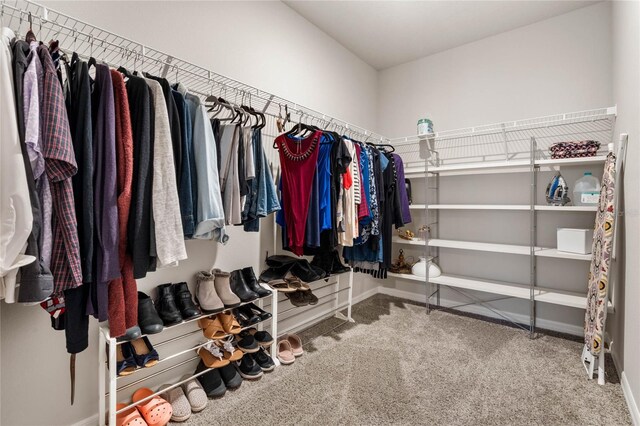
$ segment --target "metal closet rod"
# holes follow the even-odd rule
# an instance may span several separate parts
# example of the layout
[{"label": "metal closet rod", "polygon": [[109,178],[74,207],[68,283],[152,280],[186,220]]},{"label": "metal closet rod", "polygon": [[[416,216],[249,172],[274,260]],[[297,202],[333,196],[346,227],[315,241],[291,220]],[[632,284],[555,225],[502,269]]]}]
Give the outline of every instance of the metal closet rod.
[{"label": "metal closet rod", "polygon": [[[204,97],[213,94],[213,86],[223,87],[242,94],[257,98],[264,102],[263,113],[267,113],[269,106],[276,105],[281,109],[286,106],[289,111],[300,116],[298,121],[302,121],[306,117],[329,126],[333,125],[347,133],[355,134],[368,140],[388,141],[389,139],[376,133],[331,116],[269,93],[239,81],[208,70],[192,63],[161,52],[129,39],[64,14],[28,0],[18,0],[15,6],[2,2],[0,12],[4,16],[6,8],[14,13],[10,16],[20,19],[20,30],[25,17],[39,20],[40,25],[50,25],[54,31],[58,27],[58,36],[61,29],[65,29],[72,34],[64,34],[68,37],[73,37],[75,51],[79,35],[86,39],[83,43],[89,43],[92,51],[95,43],[106,52],[106,45],[122,52],[122,56],[129,60],[133,54],[134,61],[141,60],[143,67],[146,60],[152,61],[165,68],[160,72],[164,77],[170,69],[193,76],[211,86],[210,93],[206,94],[200,89],[197,94]],[[37,8],[37,14],[17,6],[21,3]],[[106,39],[111,36],[122,43],[129,43],[126,47]],[[65,25],[70,20],[82,26],[81,30],[72,26]],[[165,60],[149,55],[148,51],[166,57]],[[55,18],[49,18],[49,12],[55,14]],[[57,22],[61,19],[65,19],[65,23]],[[273,112],[267,115],[277,117]],[[99,32],[99,37],[91,32]],[[112,66],[116,64],[107,64]]]}]

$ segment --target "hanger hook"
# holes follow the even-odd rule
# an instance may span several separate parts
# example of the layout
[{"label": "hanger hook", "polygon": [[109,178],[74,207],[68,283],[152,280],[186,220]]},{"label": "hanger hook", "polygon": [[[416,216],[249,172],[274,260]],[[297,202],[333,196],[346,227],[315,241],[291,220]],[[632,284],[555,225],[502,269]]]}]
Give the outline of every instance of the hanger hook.
[{"label": "hanger hook", "polygon": [[93,57],[94,51],[94,37],[91,33],[89,36],[90,44],[90,56]]},{"label": "hanger hook", "polygon": [[25,13],[24,11],[20,10],[19,16],[20,16],[19,20],[19,24],[17,32],[17,39],[21,38],[20,35],[20,31],[22,26],[23,20],[23,13]]},{"label": "hanger hook", "polygon": [[30,12],[28,12],[28,18],[29,26],[29,30],[32,30],[32,22],[33,24],[32,17],[32,13]]},{"label": "hanger hook", "polygon": [[179,67],[178,69],[177,65],[174,65],[176,75],[175,76],[175,82],[178,83],[179,75]]}]

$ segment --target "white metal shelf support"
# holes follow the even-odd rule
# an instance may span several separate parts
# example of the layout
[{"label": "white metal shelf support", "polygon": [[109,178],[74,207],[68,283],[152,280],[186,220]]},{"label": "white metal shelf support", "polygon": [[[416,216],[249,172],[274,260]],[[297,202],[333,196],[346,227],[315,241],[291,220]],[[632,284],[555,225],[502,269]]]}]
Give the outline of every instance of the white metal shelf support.
[{"label": "white metal shelf support", "polygon": [[530,298],[529,302],[530,306],[529,319],[529,337],[534,339],[535,331],[535,320],[536,316],[535,307],[535,299],[536,271],[536,256],[535,254],[537,242],[537,232],[536,207],[537,183],[536,154],[537,150],[535,137],[532,136],[530,142],[530,210],[529,214],[530,218],[530,251],[529,255],[530,261]]}]

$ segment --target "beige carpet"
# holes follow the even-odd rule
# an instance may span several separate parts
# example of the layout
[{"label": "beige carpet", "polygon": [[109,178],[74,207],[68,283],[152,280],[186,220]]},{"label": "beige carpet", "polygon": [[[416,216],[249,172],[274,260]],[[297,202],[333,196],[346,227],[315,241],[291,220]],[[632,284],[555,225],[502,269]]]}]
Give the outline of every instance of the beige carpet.
[{"label": "beige carpet", "polygon": [[210,400],[206,410],[191,417],[189,425],[267,425],[320,424],[378,425],[387,424],[412,425],[620,425],[631,424],[620,384],[612,370],[604,387],[588,380],[579,359],[581,345],[577,342],[546,336],[531,341],[522,330],[441,311],[426,315],[422,306],[391,297],[378,295],[353,307],[356,324],[345,325],[326,335],[322,335],[339,323],[336,319],[327,320],[302,334],[307,352],[291,366],[284,366],[254,382],[245,381],[240,388],[217,400]]}]

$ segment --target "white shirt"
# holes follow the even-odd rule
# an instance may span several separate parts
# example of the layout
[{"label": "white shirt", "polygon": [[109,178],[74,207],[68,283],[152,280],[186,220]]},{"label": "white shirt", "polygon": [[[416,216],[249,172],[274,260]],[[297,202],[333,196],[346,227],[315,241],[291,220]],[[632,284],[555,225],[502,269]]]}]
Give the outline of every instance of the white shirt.
[{"label": "white shirt", "polygon": [[15,287],[18,268],[35,261],[35,256],[24,255],[27,240],[31,232],[33,220],[26,175],[17,126],[11,58],[9,42],[14,36],[11,30],[3,28],[0,37],[0,215],[0,299],[5,298],[7,302],[11,303],[15,302]]}]

